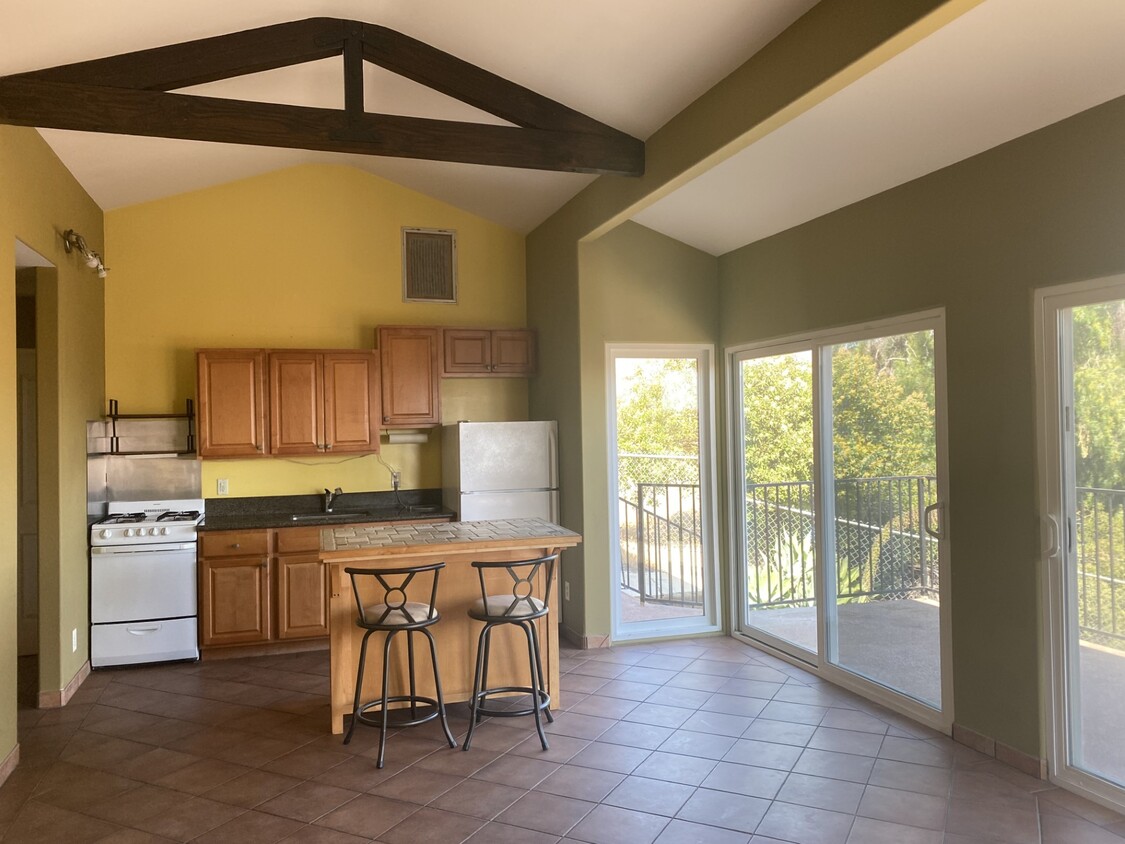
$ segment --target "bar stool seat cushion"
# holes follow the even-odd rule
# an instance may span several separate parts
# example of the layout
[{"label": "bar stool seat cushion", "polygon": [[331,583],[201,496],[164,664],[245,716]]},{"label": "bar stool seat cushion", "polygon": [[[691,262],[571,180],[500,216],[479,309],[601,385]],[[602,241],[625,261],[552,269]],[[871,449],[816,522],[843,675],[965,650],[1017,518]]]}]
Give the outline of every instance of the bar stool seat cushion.
[{"label": "bar stool seat cushion", "polygon": [[382,627],[395,626],[407,626],[428,620],[431,608],[428,603],[408,601],[401,605],[394,605],[384,620],[383,615],[388,609],[387,603],[379,603],[364,607],[364,613],[370,624]]},{"label": "bar stool seat cushion", "polygon": [[470,608],[470,614],[480,617],[511,618],[515,619],[537,615],[543,612],[547,606],[543,601],[535,597],[520,598],[513,608],[512,604],[515,599],[510,593],[506,595],[487,595],[487,601],[480,599],[475,600]]}]

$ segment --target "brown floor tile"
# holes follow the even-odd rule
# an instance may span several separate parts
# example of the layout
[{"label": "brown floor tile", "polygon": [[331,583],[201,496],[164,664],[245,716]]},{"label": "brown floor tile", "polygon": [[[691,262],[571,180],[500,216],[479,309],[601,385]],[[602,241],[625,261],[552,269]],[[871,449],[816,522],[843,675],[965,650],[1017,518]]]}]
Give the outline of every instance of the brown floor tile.
[{"label": "brown floor tile", "polygon": [[603,800],[603,804],[659,815],[674,816],[696,789],[692,786],[629,776]]},{"label": "brown floor tile", "polygon": [[253,770],[242,765],[215,759],[202,759],[157,779],[155,784],[187,793],[199,795]]},{"label": "brown floor tile", "polygon": [[596,804],[590,802],[543,792],[529,792],[497,817],[499,822],[519,827],[557,835],[564,835],[595,808]]},{"label": "brown floor tile", "polygon": [[370,839],[378,837],[391,828],[417,811],[419,807],[415,804],[410,804],[371,795],[361,795],[319,819],[316,824]]},{"label": "brown floor tile", "polygon": [[329,828],[312,825],[303,827],[282,841],[286,844],[368,844],[370,839],[353,835]]},{"label": "brown floor tile", "polygon": [[389,798],[425,805],[462,782],[462,777],[418,768],[410,767],[370,789],[370,793]]},{"label": "brown floor tile", "polygon": [[255,811],[249,811],[194,839],[199,844],[246,844],[251,841],[257,844],[275,844],[303,827],[303,823],[274,815]]},{"label": "brown floor tile", "polygon": [[625,778],[624,774],[566,765],[549,776],[536,786],[535,790],[593,802],[600,802]]},{"label": "brown floor tile", "polygon": [[258,811],[280,816],[305,823],[310,823],[336,809],[358,796],[357,792],[320,783],[309,781],[300,784],[257,806]]},{"label": "brown floor tile", "polygon": [[714,760],[659,751],[654,751],[633,771],[633,775],[668,782],[697,786],[703,782],[717,764]]},{"label": "brown floor tile", "polygon": [[243,808],[228,805],[200,797],[188,798],[177,807],[160,813],[135,824],[137,828],[174,840],[184,842],[189,841],[213,829],[245,812]]},{"label": "brown floor tile", "polygon": [[182,804],[185,799],[184,794],[173,790],[149,785],[145,785],[120,794],[108,800],[89,805],[84,809],[84,813],[106,821],[124,826],[134,826],[142,821],[173,809]]},{"label": "brown floor tile", "polygon": [[459,844],[483,826],[484,821],[480,819],[430,808],[423,808],[378,837],[384,844]]},{"label": "brown floor tile", "polygon": [[709,826],[681,820],[672,820],[656,840],[656,844],[746,844],[751,839],[746,833]]},{"label": "brown floor tile", "polygon": [[669,823],[667,818],[615,807],[599,805],[569,833],[568,837],[593,844],[620,844],[625,841],[631,844],[651,844]]},{"label": "brown floor tile", "polygon": [[27,802],[13,820],[5,834],[4,840],[24,844],[58,844],[63,841],[69,844],[84,844],[95,841],[118,830],[118,826],[82,814],[35,800]]},{"label": "brown floor tile", "polygon": [[754,832],[770,805],[769,801],[764,799],[700,788],[689,799],[677,814],[678,818],[712,825],[747,833]]},{"label": "brown floor tile", "polygon": [[302,780],[264,771],[249,771],[206,792],[201,796],[217,801],[245,808],[252,808],[300,784]]},{"label": "brown floor tile", "polygon": [[466,840],[466,844],[555,844],[559,841],[558,836],[499,823],[492,822],[486,824]]},{"label": "brown floor tile", "polygon": [[472,778],[523,788],[532,788],[559,768],[559,764],[518,756],[503,756],[473,774]]}]

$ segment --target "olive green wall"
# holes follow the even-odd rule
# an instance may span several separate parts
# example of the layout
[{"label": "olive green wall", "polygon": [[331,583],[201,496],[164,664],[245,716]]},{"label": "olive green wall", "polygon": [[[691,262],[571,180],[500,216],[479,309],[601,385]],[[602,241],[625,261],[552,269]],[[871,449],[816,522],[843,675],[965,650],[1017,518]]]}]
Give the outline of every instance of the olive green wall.
[{"label": "olive green wall", "polygon": [[[585,636],[596,637],[610,635],[609,620],[614,593],[610,557],[608,442],[607,343],[713,344],[718,332],[718,259],[630,221],[595,241],[580,246],[581,288],[579,305],[581,361],[581,397],[582,469],[586,493],[583,503],[584,546],[585,550],[582,590]],[[572,604],[577,592],[572,584]]]},{"label": "olive green wall", "polygon": [[946,308],[950,487],[949,492],[955,722],[1040,757],[1040,670],[1041,659],[1036,474],[1032,292],[1036,287],[1125,272],[1125,99],[1120,99],[876,197],[724,256],[721,260],[722,343],[726,345],[884,317],[938,306]]},{"label": "olive green wall", "polygon": [[[104,374],[104,283],[74,256],[65,254],[60,232],[71,227],[82,233],[92,248],[102,250],[102,213],[34,130],[0,126],[0,301],[0,470],[7,479],[16,477],[15,372],[15,242],[17,238],[55,264],[57,271],[37,272],[40,413],[39,418],[40,690],[60,690],[79,672],[87,657],[86,420],[102,414]],[[0,485],[0,655],[0,762],[16,743],[16,492],[14,482]],[[79,630],[78,651],[71,649],[71,629]]]},{"label": "olive green wall", "polygon": [[[606,586],[601,577],[608,551],[603,544],[609,533],[602,510],[599,525],[584,522],[605,501],[604,466],[595,478],[584,476],[591,463],[604,460],[604,424],[595,443],[587,444],[583,438],[597,427],[583,406],[604,380],[604,363],[592,364],[585,339],[603,333],[607,317],[595,314],[595,323],[585,324],[591,313],[580,303],[593,289],[587,276],[597,266],[579,258],[579,244],[610,232],[639,210],[687,180],[773,130],[979,2],[969,0],[822,0],[797,22],[646,140],[646,172],[642,178],[600,177],[527,237],[527,287],[528,323],[540,332],[540,377],[530,384],[529,397],[531,418],[559,420],[561,521],[575,531],[590,533],[582,546],[564,555],[563,576],[571,580],[572,601],[563,609],[564,623],[575,633],[595,640],[609,629],[608,598],[596,599],[588,610],[581,596]],[[598,284],[617,283],[601,272]]]}]

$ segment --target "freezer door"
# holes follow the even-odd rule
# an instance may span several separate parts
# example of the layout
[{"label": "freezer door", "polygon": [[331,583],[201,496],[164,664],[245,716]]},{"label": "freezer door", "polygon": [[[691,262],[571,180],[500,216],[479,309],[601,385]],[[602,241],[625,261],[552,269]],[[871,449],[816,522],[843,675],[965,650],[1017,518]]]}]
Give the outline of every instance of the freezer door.
[{"label": "freezer door", "polygon": [[462,423],[458,424],[459,489],[463,492],[557,489],[556,426],[555,422],[500,422],[496,423]]},{"label": "freezer door", "polygon": [[557,492],[550,490],[526,492],[494,492],[466,494],[460,497],[461,507],[458,514],[461,521],[525,518],[539,518],[558,523],[558,503]]}]

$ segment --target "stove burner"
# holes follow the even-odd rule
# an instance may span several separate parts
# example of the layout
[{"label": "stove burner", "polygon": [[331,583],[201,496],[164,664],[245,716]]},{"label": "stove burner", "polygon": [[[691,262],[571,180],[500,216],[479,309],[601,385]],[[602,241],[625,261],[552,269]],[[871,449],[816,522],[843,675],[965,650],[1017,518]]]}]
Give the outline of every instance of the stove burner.
[{"label": "stove burner", "polygon": [[110,515],[100,521],[99,524],[123,524],[136,523],[145,521],[146,515],[144,512],[135,512],[131,513],[125,513]]},{"label": "stove burner", "polygon": [[199,510],[189,510],[185,511],[166,511],[157,517],[156,521],[194,521],[198,519],[200,515]]}]

